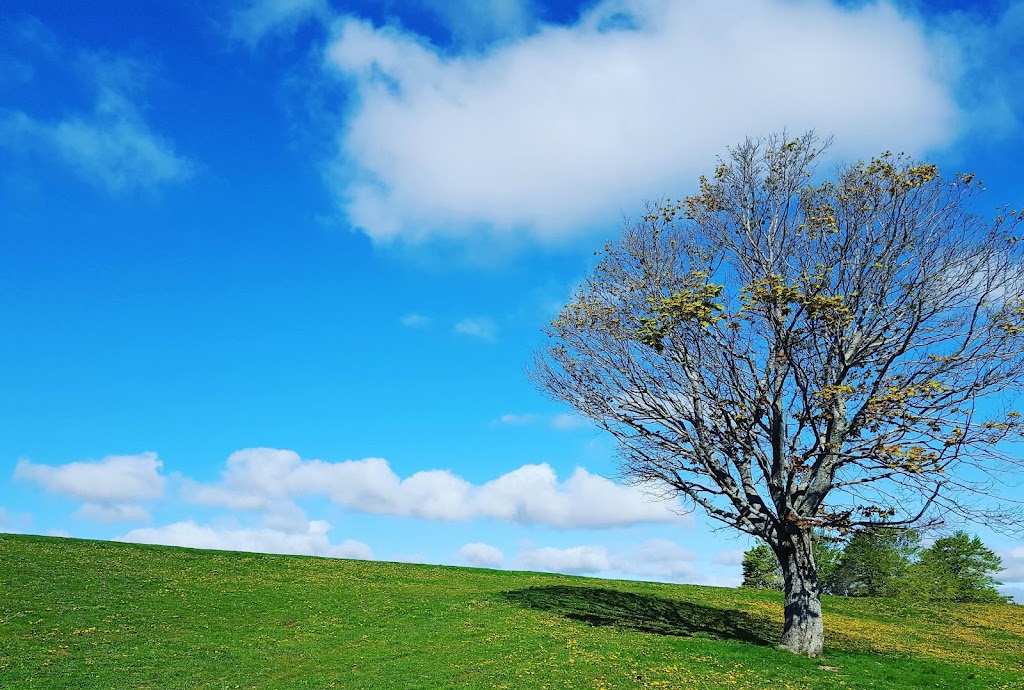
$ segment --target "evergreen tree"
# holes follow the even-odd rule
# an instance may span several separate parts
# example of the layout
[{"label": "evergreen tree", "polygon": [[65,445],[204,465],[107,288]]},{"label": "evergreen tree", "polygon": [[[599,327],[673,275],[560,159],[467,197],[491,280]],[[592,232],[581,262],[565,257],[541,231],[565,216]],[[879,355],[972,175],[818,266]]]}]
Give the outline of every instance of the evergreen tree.
[{"label": "evergreen tree", "polygon": [[951,536],[940,538],[922,552],[919,559],[910,570],[907,586],[909,596],[941,601],[995,603],[1004,602],[1009,599],[1001,595],[995,587],[1000,584],[992,576],[1001,569],[1001,559],[983,544],[977,536],[972,537],[962,530]]},{"label": "evergreen tree", "polygon": [[828,588],[829,584],[834,578],[835,573],[843,554],[842,540],[828,535],[822,531],[816,531],[813,538],[812,548],[817,569],[819,585],[823,594],[836,594]]},{"label": "evergreen tree", "polygon": [[778,559],[769,546],[761,544],[746,551],[743,557],[742,564],[744,579],[742,585],[744,587],[759,588],[781,590],[783,583],[781,568]]},{"label": "evergreen tree", "polygon": [[918,548],[919,536],[915,530],[865,528],[855,532],[846,545],[830,577],[821,584],[824,592],[849,596],[896,596],[900,594]]}]

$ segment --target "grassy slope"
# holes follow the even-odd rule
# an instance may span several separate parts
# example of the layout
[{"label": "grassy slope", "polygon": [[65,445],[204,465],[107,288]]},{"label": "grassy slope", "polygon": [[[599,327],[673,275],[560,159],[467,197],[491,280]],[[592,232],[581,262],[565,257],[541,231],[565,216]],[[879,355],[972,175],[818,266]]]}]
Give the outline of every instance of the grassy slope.
[{"label": "grassy slope", "polygon": [[826,598],[827,651],[824,660],[801,659],[771,647],[780,632],[781,602],[777,593],[601,580],[519,572],[217,552],[0,534],[0,688],[590,688],[1024,688],[1024,607],[978,605],[914,608],[893,601]]}]

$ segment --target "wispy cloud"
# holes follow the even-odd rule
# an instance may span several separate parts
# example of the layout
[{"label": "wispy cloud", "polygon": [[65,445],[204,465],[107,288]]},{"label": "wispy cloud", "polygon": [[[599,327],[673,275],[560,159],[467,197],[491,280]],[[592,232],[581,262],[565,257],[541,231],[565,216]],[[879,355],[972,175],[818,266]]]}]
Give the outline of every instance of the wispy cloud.
[{"label": "wispy cloud", "polygon": [[130,504],[112,504],[86,503],[73,514],[75,518],[104,523],[122,522],[145,523],[150,521],[150,514],[143,506]]},{"label": "wispy cloud", "polygon": [[527,33],[535,24],[533,3],[523,0],[419,0],[420,4],[437,16],[443,23],[456,43],[476,47],[521,36]]},{"label": "wispy cloud", "polygon": [[730,549],[716,554],[713,559],[715,563],[723,565],[741,565],[744,553],[744,549]]},{"label": "wispy cloud", "polygon": [[524,426],[541,423],[557,431],[571,431],[588,428],[592,425],[586,418],[570,413],[562,413],[551,416],[529,413],[507,413],[500,416],[491,422],[492,425]]},{"label": "wispy cloud", "polygon": [[432,324],[432,320],[428,317],[418,313],[409,313],[404,315],[400,319],[400,324],[408,328],[426,328]]},{"label": "wispy cloud", "polygon": [[551,427],[560,431],[571,431],[586,428],[591,425],[588,419],[575,414],[569,413],[562,413],[553,417],[551,421]]},{"label": "wispy cloud", "polygon": [[328,0],[250,0],[231,13],[229,21],[229,30],[231,37],[253,46],[273,33],[287,34],[293,32],[306,21],[316,19],[325,22],[330,18],[331,12]]},{"label": "wispy cloud", "polygon": [[335,185],[350,221],[377,241],[525,234],[547,242],[574,235],[652,197],[688,188],[725,148],[746,136],[787,127],[796,132],[811,128],[836,135],[835,154],[861,156],[889,148],[916,152],[951,141],[962,116],[953,97],[955,71],[936,68],[947,44],[885,2],[842,7],[827,2],[794,3],[783,0],[705,0],[684,3],[667,0],[607,0],[591,7],[574,26],[542,26],[520,39],[484,52],[450,53],[436,48],[422,37],[392,26],[376,27],[360,19],[345,18],[336,23],[326,62],[358,92],[357,106],[344,117]]},{"label": "wispy cloud", "polygon": [[967,3],[951,6],[949,11],[930,17],[930,22],[947,37],[956,37],[947,39],[947,56],[954,56],[960,74],[959,95],[973,115],[966,124],[973,133],[990,141],[1016,135],[1024,121],[1024,66],[1018,56],[1024,51],[1024,0],[1013,0],[995,5],[987,3]]},{"label": "wispy cloud", "polygon": [[453,327],[454,332],[478,338],[489,341],[495,340],[497,336],[497,327],[492,319],[485,317],[471,317],[460,320]]},{"label": "wispy cloud", "polygon": [[513,414],[510,413],[502,415],[495,420],[495,423],[505,425],[526,425],[532,423],[538,419],[538,415],[532,414]]},{"label": "wispy cloud", "polygon": [[0,146],[14,152],[50,156],[66,165],[83,180],[114,193],[184,181],[193,175],[195,167],[190,160],[176,152],[170,140],[154,131],[144,119],[139,101],[146,80],[144,67],[131,60],[82,54],[68,59],[78,65],[94,95],[94,105],[91,111],[72,113],[62,118],[51,119],[35,116],[22,110],[0,110]]}]

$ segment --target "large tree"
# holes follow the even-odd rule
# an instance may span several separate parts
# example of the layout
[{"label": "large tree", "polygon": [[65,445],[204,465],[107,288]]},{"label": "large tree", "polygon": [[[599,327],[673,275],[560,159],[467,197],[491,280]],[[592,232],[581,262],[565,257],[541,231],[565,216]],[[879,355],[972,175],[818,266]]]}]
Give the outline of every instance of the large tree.
[{"label": "large tree", "polygon": [[1024,279],[1017,213],[1008,211],[989,221],[975,214],[974,204],[981,185],[966,174],[943,179],[935,167],[889,153],[842,169],[824,182],[815,177],[815,162],[825,147],[812,133],[793,139],[782,134],[740,143],[688,199],[651,205],[644,216],[626,222],[620,238],[607,244],[596,266],[549,327],[550,343],[536,354],[532,375],[541,387],[611,433],[618,442],[624,476],[683,499],[686,509],[699,508],[724,524],[763,539],[776,554],[783,570],[785,601],[783,648],[812,656],[822,652],[823,630],[811,531],[920,524],[950,513],[1017,527],[1015,515],[992,501],[1002,473],[1022,470],[1023,462],[1004,453],[1003,441],[1019,437],[1022,417],[1006,405],[1024,381]]}]

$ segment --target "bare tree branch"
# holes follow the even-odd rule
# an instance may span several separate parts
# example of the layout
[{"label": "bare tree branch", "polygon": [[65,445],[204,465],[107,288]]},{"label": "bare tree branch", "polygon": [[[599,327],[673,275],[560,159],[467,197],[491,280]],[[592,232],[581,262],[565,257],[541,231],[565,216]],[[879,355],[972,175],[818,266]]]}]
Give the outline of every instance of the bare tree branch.
[{"label": "bare tree branch", "polygon": [[651,205],[640,219],[626,222],[620,240],[608,243],[597,266],[550,327],[551,345],[537,353],[531,373],[538,386],[599,424],[619,441],[623,474],[634,481],[660,485],[725,524],[765,539],[781,559],[789,593],[804,589],[817,597],[808,535],[813,528],[849,529],[860,524],[900,526],[930,522],[940,510],[985,520],[990,527],[1018,530],[1024,523],[1016,506],[995,507],[999,483],[1024,470],[1024,460],[1010,452],[1024,430],[1024,416],[1003,404],[1024,387],[1024,243],[1016,236],[1022,216],[1010,211],[986,221],[973,210],[981,187],[967,174],[944,180],[933,166],[888,153],[839,170],[832,179],[814,183],[814,161],[826,145],[810,133],[794,139],[782,134],[737,145],[693,197]]}]

